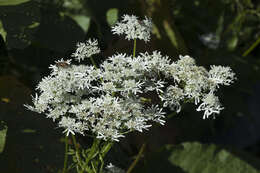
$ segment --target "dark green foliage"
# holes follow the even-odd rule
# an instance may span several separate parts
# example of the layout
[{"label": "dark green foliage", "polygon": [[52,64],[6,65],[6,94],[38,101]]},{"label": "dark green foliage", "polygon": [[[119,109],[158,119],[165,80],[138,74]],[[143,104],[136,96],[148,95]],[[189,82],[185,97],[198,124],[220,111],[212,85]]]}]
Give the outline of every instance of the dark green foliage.
[{"label": "dark green foliage", "polygon": [[[168,145],[162,148],[161,151],[151,155],[150,159],[147,160],[145,168],[136,172],[150,172],[157,173],[161,172],[168,173],[174,172],[181,173],[228,173],[245,173],[243,172],[251,173],[255,173],[260,172],[237,155],[226,149],[220,147],[213,144],[202,144],[195,142],[190,143],[186,142],[176,146]],[[256,164],[260,164],[259,160],[255,159],[255,158],[250,160],[254,160]]]}]

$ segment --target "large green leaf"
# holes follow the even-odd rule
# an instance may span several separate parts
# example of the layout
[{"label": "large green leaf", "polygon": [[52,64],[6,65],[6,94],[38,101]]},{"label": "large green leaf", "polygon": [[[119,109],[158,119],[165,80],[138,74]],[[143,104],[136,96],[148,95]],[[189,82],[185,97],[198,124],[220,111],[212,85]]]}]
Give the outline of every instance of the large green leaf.
[{"label": "large green leaf", "polygon": [[[147,172],[151,172],[155,173],[160,172],[168,173],[172,172],[189,173],[243,173],[255,173],[260,172],[245,161],[241,159],[232,152],[212,144],[211,145],[201,144],[197,142],[193,142],[191,143],[184,143],[180,145],[176,146],[169,145],[165,146],[162,150],[151,157],[148,161],[146,167],[141,171]],[[242,156],[247,157],[247,162],[254,164],[258,161],[250,156],[250,161],[248,161],[248,154]]]},{"label": "large green leaf", "polygon": [[83,1],[77,0],[65,0],[63,4],[64,10],[64,12],[60,12],[60,15],[63,16],[65,15],[70,17],[72,19],[80,26],[82,30],[86,33],[89,27],[90,23],[90,18],[87,14],[87,11],[84,5]]},{"label": "large green leaf", "polygon": [[7,34],[4,28],[1,20],[0,21],[0,34],[3,38],[5,42],[6,40],[6,36]]},{"label": "large green leaf", "polygon": [[0,122],[0,152],[1,154],[4,149],[6,139],[7,127],[5,124],[6,123]]},{"label": "large green leaf", "polygon": [[118,9],[114,8],[112,8],[108,10],[106,14],[107,21],[110,26],[112,26],[117,22],[118,18]]},{"label": "large green leaf", "polygon": [[89,17],[85,15],[73,15],[69,13],[66,14],[66,15],[72,18],[81,28],[85,33],[87,32],[90,24],[90,17]]},{"label": "large green leaf", "polygon": [[14,5],[18,5],[22,3],[24,3],[29,1],[31,0],[0,0],[0,6],[5,6]]}]

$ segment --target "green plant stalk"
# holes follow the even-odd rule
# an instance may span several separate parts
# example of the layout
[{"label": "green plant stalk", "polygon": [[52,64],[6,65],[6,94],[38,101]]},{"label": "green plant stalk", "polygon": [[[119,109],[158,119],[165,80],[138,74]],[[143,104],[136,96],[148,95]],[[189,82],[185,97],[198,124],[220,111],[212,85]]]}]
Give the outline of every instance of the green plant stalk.
[{"label": "green plant stalk", "polygon": [[114,143],[109,141],[110,142],[106,142],[102,148],[101,151],[100,156],[99,160],[100,158],[101,164],[99,172],[102,173],[103,172],[103,168],[104,164],[103,159],[108,152],[112,147]]},{"label": "green plant stalk", "polygon": [[102,173],[103,171],[104,163],[103,159],[108,152],[111,148],[113,146],[113,142],[105,142],[101,147],[101,142],[103,142],[99,139],[95,138],[94,139],[93,143],[90,149],[90,151],[85,161],[84,165],[89,165],[89,163],[92,170],[92,172],[96,173],[97,172]]},{"label": "green plant stalk", "polygon": [[131,173],[134,168],[140,159],[143,153],[146,146],[146,143],[143,143],[141,148],[140,149],[138,154],[136,158],[132,164],[131,164],[126,173]]},{"label": "green plant stalk", "polygon": [[63,169],[62,173],[65,173],[67,169],[68,153],[67,155],[68,151],[68,136],[65,136],[65,150],[64,163]]},{"label": "green plant stalk", "polygon": [[95,68],[96,70],[97,68],[97,66],[93,58],[94,57],[90,57],[91,62]]},{"label": "green plant stalk", "polygon": [[101,164],[99,172],[102,173],[104,165],[104,161],[101,155],[99,153],[99,159],[101,162]]},{"label": "green plant stalk", "polygon": [[136,51],[136,39],[134,39],[134,44],[133,53],[133,57],[135,57]]},{"label": "green plant stalk", "polygon": [[256,46],[260,43],[260,36],[250,47],[250,48],[245,51],[242,56],[244,57],[248,55],[251,51],[253,51]]},{"label": "green plant stalk", "polygon": [[100,140],[96,138],[94,138],[94,140],[90,150],[90,154],[89,152],[88,156],[85,161],[85,165],[88,165],[91,159],[93,159],[93,156],[97,153],[95,152],[99,151],[99,145],[101,141],[102,140]]},{"label": "green plant stalk", "polygon": [[76,156],[80,166],[81,166],[81,159],[79,154],[79,150],[77,146],[76,139],[74,135],[70,135],[72,136],[73,143],[76,150]]},{"label": "green plant stalk", "polygon": [[108,142],[103,146],[101,150],[101,155],[103,159],[109,150],[110,150],[114,143],[109,141],[110,142]]},{"label": "green plant stalk", "polygon": [[96,171],[94,163],[91,161],[91,163],[94,173],[97,173],[97,171]]},{"label": "green plant stalk", "polygon": [[[93,58],[94,57],[90,57],[91,62],[95,69],[98,69],[96,64]],[[100,81],[103,82],[103,80],[104,79],[100,78]]]}]

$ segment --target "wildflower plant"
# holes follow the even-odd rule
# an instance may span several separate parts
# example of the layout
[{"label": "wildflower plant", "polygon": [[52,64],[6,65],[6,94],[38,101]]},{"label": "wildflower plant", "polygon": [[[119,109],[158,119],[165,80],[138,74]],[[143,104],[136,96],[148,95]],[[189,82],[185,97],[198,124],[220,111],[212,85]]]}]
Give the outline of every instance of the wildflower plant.
[{"label": "wildflower plant", "polygon": [[[43,78],[37,87],[38,93],[33,98],[33,106],[25,105],[28,109],[39,113],[43,113],[49,118],[58,123],[59,127],[63,128],[66,138],[71,135],[75,144],[75,134],[86,135],[92,135],[94,138],[93,145],[84,156],[86,159],[82,160],[79,151],[75,151],[75,158],[78,172],[93,172],[102,171],[104,165],[103,158],[112,146],[114,141],[118,142],[127,133],[134,131],[144,132],[142,130],[147,130],[152,126],[151,122],[156,122],[164,126],[166,119],[166,107],[178,114],[181,110],[183,104],[188,102],[193,103],[197,106],[196,110],[204,113],[203,118],[207,118],[219,114],[223,107],[215,93],[221,85],[229,85],[234,82],[235,76],[230,67],[216,66],[212,66],[209,71],[204,67],[196,65],[195,59],[187,55],[181,56],[175,62],[167,56],[163,55],[158,51],[140,53],[136,55],[135,49],[136,45],[136,39],[144,40],[146,42],[150,41],[152,26],[151,19],[147,18],[140,20],[135,16],[124,15],[121,21],[115,24],[112,28],[113,34],[120,35],[125,35],[126,40],[134,40],[134,46],[133,55],[128,55],[124,53],[117,53],[109,57],[98,67],[95,63],[92,55],[100,53],[97,40],[89,40],[84,43],[78,43],[76,52],[71,55],[72,59],[56,61],[54,65],[50,65],[51,72],[49,76]],[[94,65],[86,65],[82,64],[78,65],[72,64],[73,60],[80,62],[89,57]]]}]

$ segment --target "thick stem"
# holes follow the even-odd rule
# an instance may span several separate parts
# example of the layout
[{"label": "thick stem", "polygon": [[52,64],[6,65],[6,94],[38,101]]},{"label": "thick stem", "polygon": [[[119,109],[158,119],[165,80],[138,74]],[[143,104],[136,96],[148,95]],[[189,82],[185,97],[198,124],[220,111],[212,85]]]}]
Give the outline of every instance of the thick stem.
[{"label": "thick stem", "polygon": [[72,134],[72,138],[74,146],[76,150],[76,156],[78,161],[81,167],[81,159],[79,154],[79,150],[77,145],[75,136],[73,135]]},{"label": "thick stem", "polygon": [[[91,56],[90,58],[91,62],[95,69],[98,69],[96,64],[93,58]],[[100,81],[103,82],[103,80],[104,79],[100,78]]]},{"label": "thick stem", "polygon": [[90,58],[91,62],[95,68],[96,70],[97,68],[97,66],[93,58],[91,56]]},{"label": "thick stem", "polygon": [[63,169],[62,173],[66,173],[67,168],[68,154],[67,155],[68,151],[68,138],[69,137],[65,136],[65,150],[64,163]]},{"label": "thick stem", "polygon": [[135,57],[136,51],[136,39],[134,39],[134,44],[133,53],[133,57]]}]

